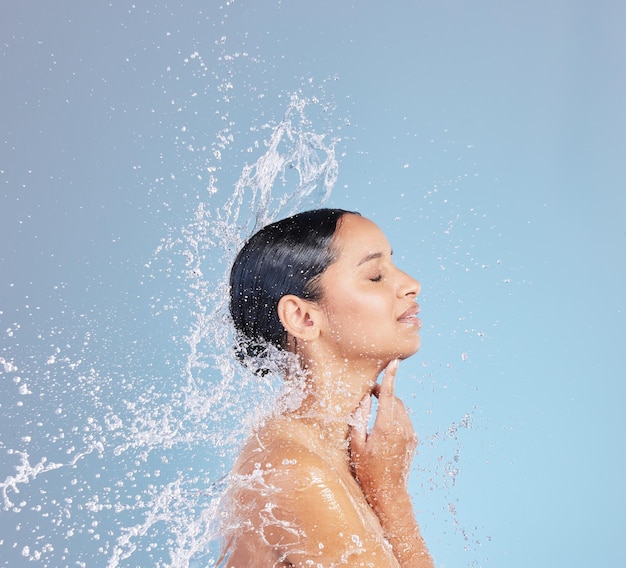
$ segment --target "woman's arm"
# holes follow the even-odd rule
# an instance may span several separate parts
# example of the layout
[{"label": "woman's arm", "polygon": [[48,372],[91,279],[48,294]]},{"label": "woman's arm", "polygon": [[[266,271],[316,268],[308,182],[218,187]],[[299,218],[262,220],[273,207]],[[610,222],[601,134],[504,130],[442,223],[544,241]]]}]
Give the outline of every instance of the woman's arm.
[{"label": "woman's arm", "polygon": [[371,396],[365,397],[355,418],[356,422],[352,432],[350,447],[354,474],[359,482],[367,501],[379,519],[380,523],[398,561],[403,568],[433,568],[434,564],[423,539],[416,521],[407,487],[410,466],[417,441],[412,425],[402,401],[394,395],[394,385],[398,364],[397,359],[388,365],[379,390],[373,393],[379,398],[378,412],[371,432],[366,433],[371,407]]}]

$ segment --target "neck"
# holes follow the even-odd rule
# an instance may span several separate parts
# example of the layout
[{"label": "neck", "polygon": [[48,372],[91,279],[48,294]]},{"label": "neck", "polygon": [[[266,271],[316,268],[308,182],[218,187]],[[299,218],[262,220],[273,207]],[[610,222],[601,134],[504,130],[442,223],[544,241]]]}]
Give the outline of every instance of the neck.
[{"label": "neck", "polygon": [[285,417],[298,420],[315,434],[322,442],[325,448],[332,451],[345,458],[347,454],[347,443],[354,414],[364,397],[371,394],[373,387],[384,364],[365,361],[353,362],[326,360],[324,364],[305,362],[304,396],[298,408],[284,413]]}]

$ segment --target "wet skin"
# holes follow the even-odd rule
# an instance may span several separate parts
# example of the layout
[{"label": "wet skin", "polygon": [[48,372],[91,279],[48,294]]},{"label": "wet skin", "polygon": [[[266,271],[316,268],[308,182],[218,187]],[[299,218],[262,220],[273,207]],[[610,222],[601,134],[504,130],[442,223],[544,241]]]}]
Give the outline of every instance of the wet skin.
[{"label": "wet skin", "polygon": [[[289,296],[280,300],[279,314],[307,377],[302,403],[297,410],[276,412],[259,427],[244,448],[232,471],[230,492],[233,529],[225,542],[229,555],[227,566],[308,566],[311,561],[321,566],[429,567],[433,565],[414,517],[406,483],[417,440],[403,403],[393,394],[398,361],[415,353],[420,345],[416,298],[421,288],[418,282],[394,266],[390,246],[381,230],[368,219],[349,214],[342,217],[333,243],[338,256],[320,278],[324,296],[317,304]],[[371,432],[367,432],[372,395],[379,398],[378,412]],[[375,384],[380,371],[385,370],[381,385]]]}]

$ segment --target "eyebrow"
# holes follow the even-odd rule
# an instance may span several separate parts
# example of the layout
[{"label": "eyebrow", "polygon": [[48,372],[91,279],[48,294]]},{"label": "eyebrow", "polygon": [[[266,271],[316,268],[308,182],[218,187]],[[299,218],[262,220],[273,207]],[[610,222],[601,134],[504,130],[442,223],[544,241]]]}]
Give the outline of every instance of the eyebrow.
[{"label": "eyebrow", "polygon": [[[357,266],[359,266],[372,260],[379,259],[383,257],[383,253],[381,252],[375,252],[377,253],[372,253],[367,255],[363,258],[361,260],[358,264]],[[390,255],[393,255],[393,249],[390,253]]]}]

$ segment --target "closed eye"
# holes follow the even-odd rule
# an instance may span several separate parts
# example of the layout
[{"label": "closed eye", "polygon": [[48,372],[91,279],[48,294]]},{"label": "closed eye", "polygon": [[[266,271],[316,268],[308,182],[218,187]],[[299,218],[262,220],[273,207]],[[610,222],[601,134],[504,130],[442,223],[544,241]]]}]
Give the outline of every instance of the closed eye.
[{"label": "closed eye", "polygon": [[370,281],[374,282],[378,282],[382,281],[383,277],[382,274],[379,274],[379,275],[373,278],[370,278]]}]

